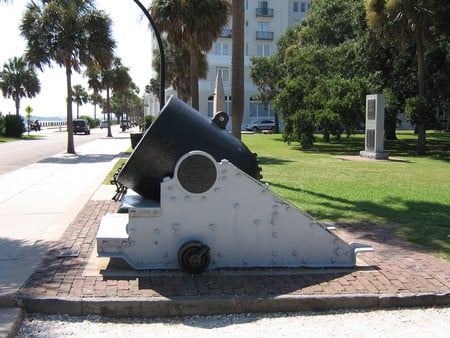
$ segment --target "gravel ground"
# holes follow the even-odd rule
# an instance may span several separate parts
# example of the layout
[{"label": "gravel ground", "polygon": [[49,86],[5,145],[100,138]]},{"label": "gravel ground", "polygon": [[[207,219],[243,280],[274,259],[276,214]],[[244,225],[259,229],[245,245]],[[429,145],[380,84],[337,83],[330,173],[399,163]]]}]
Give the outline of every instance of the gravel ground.
[{"label": "gravel ground", "polygon": [[450,307],[445,308],[405,309],[366,311],[337,311],[317,313],[311,312],[301,313],[250,314],[205,316],[195,316],[174,318],[132,319],[113,319],[96,316],[78,317],[61,315],[55,316],[28,316],[24,321],[16,337],[109,337],[197,337],[249,337],[253,338],[262,337],[325,337],[429,337],[450,338]]}]

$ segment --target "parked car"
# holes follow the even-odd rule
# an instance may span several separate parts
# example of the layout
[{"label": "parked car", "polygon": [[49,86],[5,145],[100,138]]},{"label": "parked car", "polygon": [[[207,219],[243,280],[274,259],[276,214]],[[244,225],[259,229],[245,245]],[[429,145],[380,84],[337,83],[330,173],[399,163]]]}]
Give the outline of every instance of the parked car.
[{"label": "parked car", "polygon": [[83,133],[86,135],[89,135],[90,133],[90,127],[88,121],[83,119],[75,119],[73,122],[73,130],[74,134]]},{"label": "parked car", "polygon": [[102,120],[100,123],[100,127],[101,129],[106,128],[108,127],[108,123],[107,120]]},{"label": "parked car", "polygon": [[261,130],[271,130],[275,129],[275,122],[272,120],[257,120],[253,122],[246,125],[245,128],[246,130],[251,131],[257,132]]}]

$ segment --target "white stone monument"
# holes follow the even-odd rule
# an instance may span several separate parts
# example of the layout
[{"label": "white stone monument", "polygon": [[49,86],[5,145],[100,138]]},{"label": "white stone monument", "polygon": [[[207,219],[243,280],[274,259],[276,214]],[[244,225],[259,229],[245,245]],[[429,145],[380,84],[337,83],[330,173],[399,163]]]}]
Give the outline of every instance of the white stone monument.
[{"label": "white stone monument", "polygon": [[366,95],[366,117],[365,150],[360,152],[360,156],[362,157],[379,160],[385,160],[389,157],[388,153],[384,152],[384,95],[379,94]]}]

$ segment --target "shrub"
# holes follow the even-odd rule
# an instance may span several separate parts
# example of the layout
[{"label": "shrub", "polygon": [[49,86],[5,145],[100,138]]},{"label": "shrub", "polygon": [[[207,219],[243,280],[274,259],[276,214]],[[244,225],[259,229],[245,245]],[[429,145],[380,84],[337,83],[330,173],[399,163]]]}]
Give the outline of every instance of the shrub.
[{"label": "shrub", "polygon": [[152,122],[154,118],[152,115],[146,115],[144,118],[145,130],[149,128],[152,123]]},{"label": "shrub", "polygon": [[100,122],[99,121],[98,119],[93,119],[93,118],[89,116],[83,116],[85,115],[79,117],[82,119],[83,119],[87,120],[90,127],[90,128],[94,128],[98,127]]},{"label": "shrub", "polygon": [[26,131],[23,118],[21,116],[13,115],[7,115],[4,117],[5,135],[5,136],[10,137],[21,137],[24,132]]}]

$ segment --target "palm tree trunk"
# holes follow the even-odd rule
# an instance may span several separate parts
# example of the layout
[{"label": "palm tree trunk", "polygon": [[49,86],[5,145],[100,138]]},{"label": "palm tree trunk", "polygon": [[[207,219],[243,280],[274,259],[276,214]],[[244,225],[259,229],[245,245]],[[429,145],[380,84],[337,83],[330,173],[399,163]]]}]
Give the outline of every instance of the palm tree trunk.
[{"label": "palm tree trunk", "polygon": [[[418,68],[418,95],[425,98],[425,69],[424,54],[423,39],[422,34],[420,29],[418,27],[416,38],[416,52]],[[418,134],[418,154],[422,156],[425,152],[426,140],[426,129],[422,122],[421,124],[417,126]]]},{"label": "palm tree trunk", "polygon": [[75,154],[75,149],[73,135],[73,120],[72,115],[73,117],[72,110],[72,95],[71,74],[71,70],[70,61],[66,67],[66,71],[67,93],[67,136],[68,134],[67,143],[67,153],[71,154]]},{"label": "palm tree trunk", "polygon": [[232,98],[232,133],[236,138],[241,139],[241,128],[243,116],[244,104],[244,34],[245,12],[244,0],[232,0],[232,15],[233,19],[232,26],[232,86],[231,90]]},{"label": "palm tree trunk", "polygon": [[199,88],[198,84],[199,72],[198,55],[197,57],[198,52],[194,44],[190,44],[190,70],[191,92],[191,104],[194,109],[199,110]]},{"label": "palm tree trunk", "polygon": [[15,101],[16,115],[19,116],[20,110],[20,99],[17,97],[15,97],[14,100]]},{"label": "palm tree trunk", "polygon": [[106,89],[107,93],[107,99],[106,103],[107,115],[107,124],[108,126],[107,137],[112,137],[111,128],[111,124],[110,107],[110,89],[109,87]]}]

